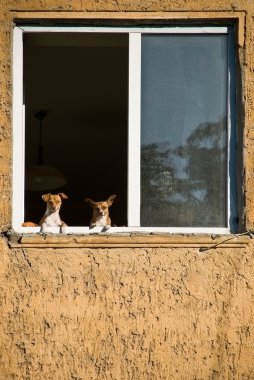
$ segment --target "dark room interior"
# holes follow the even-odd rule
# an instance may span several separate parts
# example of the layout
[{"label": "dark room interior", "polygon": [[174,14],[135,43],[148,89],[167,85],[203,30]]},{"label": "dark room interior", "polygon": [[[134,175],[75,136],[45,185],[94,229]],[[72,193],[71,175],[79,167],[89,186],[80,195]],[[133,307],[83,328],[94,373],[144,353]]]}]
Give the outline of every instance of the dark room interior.
[{"label": "dark room interior", "polygon": [[[25,219],[38,223],[45,210],[45,205],[41,197],[44,193],[65,193],[69,198],[63,202],[60,214],[68,226],[88,226],[92,211],[84,201],[87,196],[96,201],[105,200],[110,194],[116,194],[116,199],[111,208],[112,222],[117,225],[127,225],[127,139],[128,105],[128,34],[92,33],[57,33],[26,33],[24,43],[25,133],[25,165],[26,174],[25,197]],[[31,167],[38,164],[38,157],[40,129],[40,120],[34,115],[41,110],[45,110],[45,116],[41,122],[41,143],[43,151],[43,164],[55,167],[65,176],[66,183],[57,189],[47,188],[34,191],[30,189],[28,179]]]}]

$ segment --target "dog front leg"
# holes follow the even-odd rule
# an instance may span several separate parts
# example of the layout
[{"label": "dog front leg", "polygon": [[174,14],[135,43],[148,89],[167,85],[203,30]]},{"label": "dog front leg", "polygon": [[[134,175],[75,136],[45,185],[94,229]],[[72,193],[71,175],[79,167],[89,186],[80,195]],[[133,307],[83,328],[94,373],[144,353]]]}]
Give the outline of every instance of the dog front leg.
[{"label": "dog front leg", "polygon": [[45,233],[43,234],[47,233],[47,224],[46,223],[42,223],[41,228],[41,233]]}]

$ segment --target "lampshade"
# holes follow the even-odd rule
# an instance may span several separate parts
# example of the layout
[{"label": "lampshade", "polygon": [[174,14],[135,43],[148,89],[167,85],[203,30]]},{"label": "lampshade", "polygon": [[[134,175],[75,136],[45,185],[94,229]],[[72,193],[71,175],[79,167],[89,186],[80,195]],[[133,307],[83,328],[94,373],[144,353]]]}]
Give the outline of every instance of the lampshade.
[{"label": "lampshade", "polygon": [[44,164],[44,158],[42,140],[42,122],[48,114],[48,111],[42,109],[34,114],[35,118],[39,121],[39,132],[38,155],[38,161],[37,165],[31,166],[27,169],[26,174],[26,182],[25,186],[26,190],[33,191],[41,191],[52,190],[57,189],[65,185],[67,181],[64,175],[56,168],[52,166]]},{"label": "lampshade", "polygon": [[51,166],[42,164],[38,164],[30,167],[27,169],[26,178],[26,189],[30,191],[40,191],[53,190],[61,187],[66,184],[66,179],[62,173],[56,168]]}]

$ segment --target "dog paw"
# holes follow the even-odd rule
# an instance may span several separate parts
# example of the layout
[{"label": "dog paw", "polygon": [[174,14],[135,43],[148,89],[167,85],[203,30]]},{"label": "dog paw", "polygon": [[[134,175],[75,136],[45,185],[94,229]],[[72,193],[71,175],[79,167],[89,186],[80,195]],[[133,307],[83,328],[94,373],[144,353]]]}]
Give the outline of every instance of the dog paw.
[{"label": "dog paw", "polygon": [[103,227],[101,231],[102,232],[106,232],[111,226],[112,225],[107,225]]},{"label": "dog paw", "polygon": [[90,223],[89,229],[92,229],[96,227],[96,225],[97,224],[93,223],[91,225]]},{"label": "dog paw", "polygon": [[60,226],[60,233],[65,234],[69,233],[68,232],[67,229],[69,228],[66,226]]},{"label": "dog paw", "polygon": [[46,225],[42,225],[41,228],[40,233],[42,234],[46,234],[47,233],[47,229]]}]

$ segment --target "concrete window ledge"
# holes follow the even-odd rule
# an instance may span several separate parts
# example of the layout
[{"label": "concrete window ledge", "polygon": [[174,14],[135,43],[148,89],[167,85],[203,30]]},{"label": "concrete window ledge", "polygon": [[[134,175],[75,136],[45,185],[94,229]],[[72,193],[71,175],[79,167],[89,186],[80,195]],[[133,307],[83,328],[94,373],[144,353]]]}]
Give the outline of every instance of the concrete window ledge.
[{"label": "concrete window ledge", "polygon": [[242,47],[244,46],[245,32],[245,22],[246,12],[244,11],[200,11],[156,11],[154,12],[150,11],[146,12],[138,11],[108,11],[104,12],[94,11],[83,12],[76,11],[72,12],[64,11],[49,11],[45,12],[41,11],[18,11],[14,10],[10,12],[12,17],[15,22],[27,22],[36,20],[43,21],[45,18],[49,23],[49,20],[55,21],[59,20],[73,20],[71,21],[80,20],[95,20],[99,21],[105,19],[121,20],[162,20],[168,19],[170,22],[180,20],[186,20],[190,21],[195,20],[200,20],[202,22],[214,20],[215,21],[222,21],[233,20],[237,21],[237,37],[238,45]]},{"label": "concrete window ledge", "polygon": [[109,235],[105,233],[100,234],[86,235],[72,235],[50,234],[43,235],[39,234],[24,235],[10,234],[8,238],[9,246],[13,248],[72,248],[95,247],[115,248],[124,247],[128,248],[143,247],[149,248],[156,247],[165,247],[176,248],[180,247],[195,248],[200,248],[201,251],[218,247],[223,248],[243,248],[250,243],[251,235],[247,233],[235,235],[196,235],[192,234],[188,235],[166,234],[138,234],[134,233]]}]

